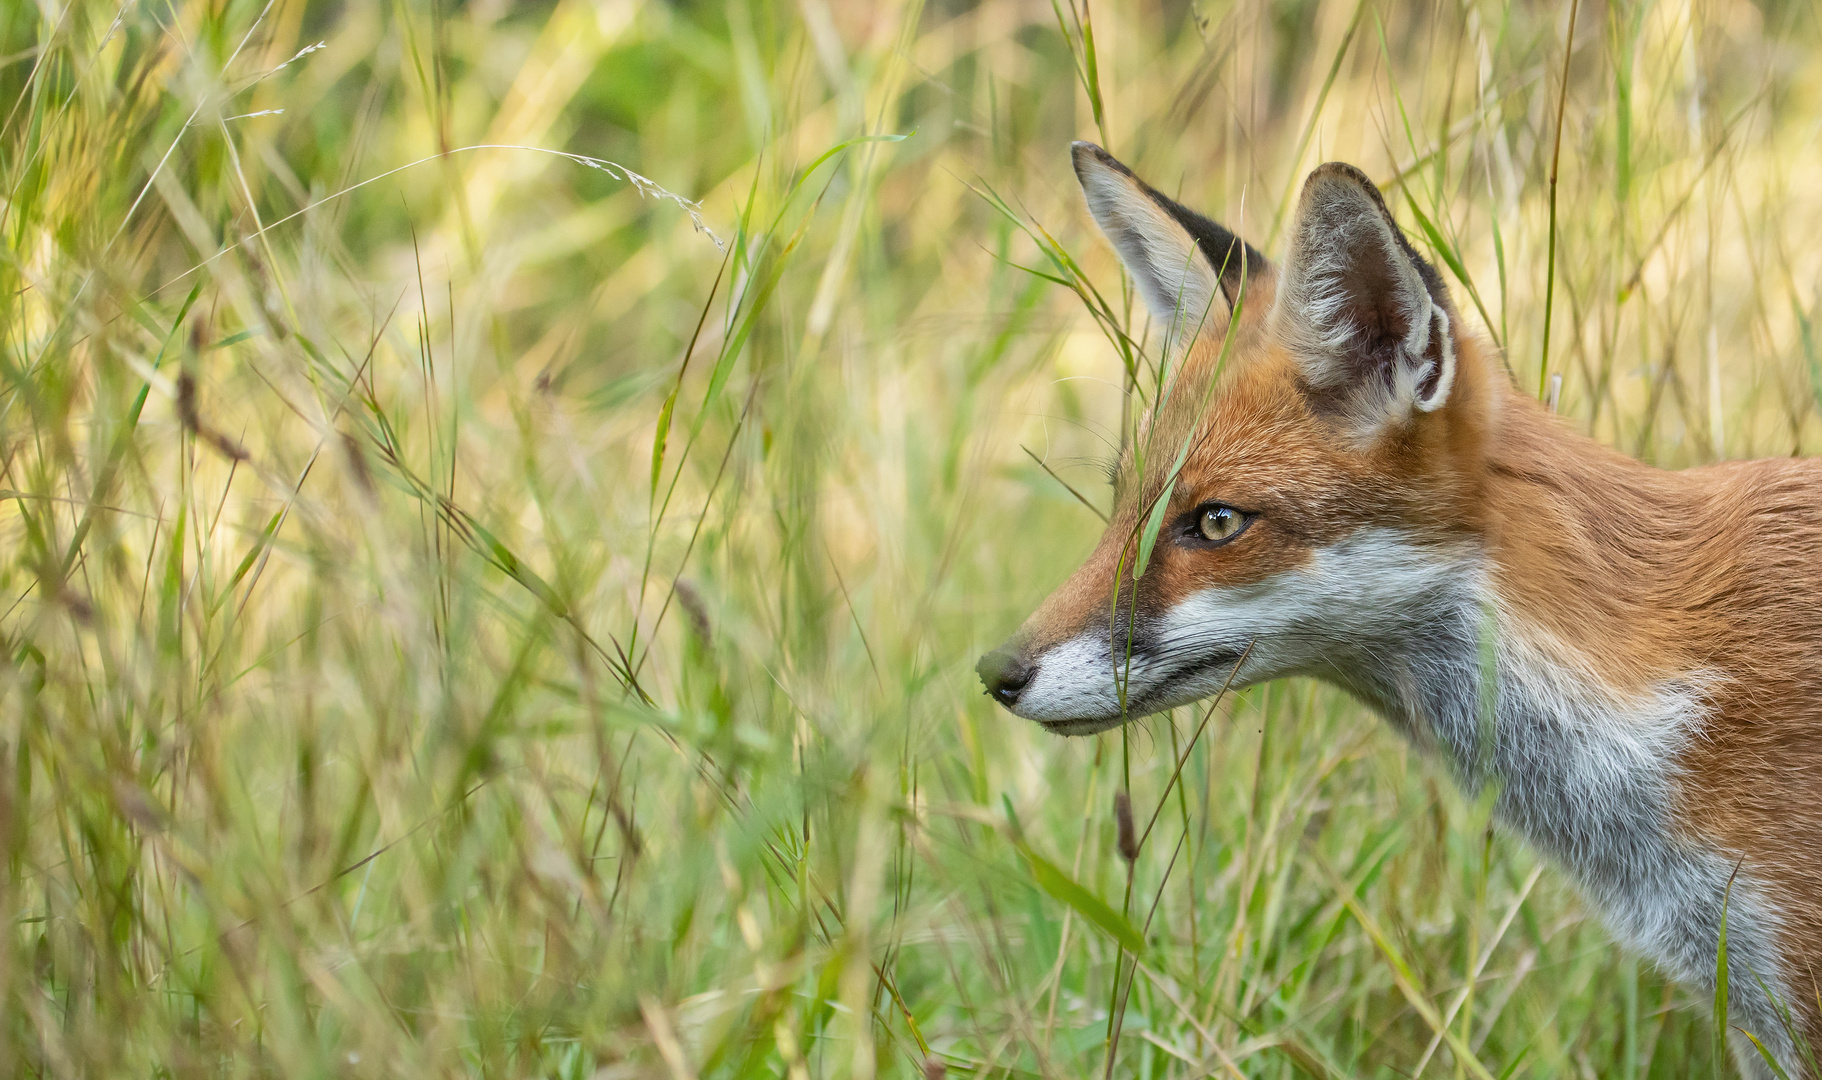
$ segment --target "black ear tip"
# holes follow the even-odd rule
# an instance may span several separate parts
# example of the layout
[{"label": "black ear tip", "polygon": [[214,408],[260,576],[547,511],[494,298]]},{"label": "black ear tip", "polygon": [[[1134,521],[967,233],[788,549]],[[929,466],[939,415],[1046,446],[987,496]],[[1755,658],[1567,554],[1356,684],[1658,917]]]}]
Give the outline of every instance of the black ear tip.
[{"label": "black ear tip", "polygon": [[1378,196],[1379,190],[1372,180],[1359,168],[1345,162],[1333,161],[1323,164],[1311,172],[1306,182],[1306,189],[1314,189],[1320,186],[1341,185],[1357,188]]},{"label": "black ear tip", "polygon": [[1071,143],[1073,165],[1079,177],[1093,163],[1112,169],[1123,175],[1132,175],[1129,169],[1101,147],[1091,142],[1079,140]]}]

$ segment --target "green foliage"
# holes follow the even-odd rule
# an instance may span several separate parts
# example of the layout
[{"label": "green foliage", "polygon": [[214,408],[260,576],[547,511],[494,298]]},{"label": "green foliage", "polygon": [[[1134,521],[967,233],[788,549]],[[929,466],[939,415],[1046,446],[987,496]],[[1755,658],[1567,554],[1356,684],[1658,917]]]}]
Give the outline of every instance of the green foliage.
[{"label": "green foliage", "polygon": [[[1271,247],[1306,172],[1325,157],[1366,167],[1506,349],[1518,386],[1539,386],[1547,286],[1562,412],[1604,440],[1668,465],[1822,449],[1817,147],[1822,41],[1812,4],[1586,5],[1568,57],[1565,9],[1512,4],[1150,3],[797,2],[131,3],[0,4],[0,904],[0,1076],[749,1077],[983,1076],[1678,1076],[1726,1070],[1707,1010],[1617,951],[1571,890],[1352,701],[1309,683],[1270,685],[1089,740],[1055,740],[980,696],[970,668],[1069,572],[1101,531],[1094,471],[1168,387],[1158,337],[1079,204],[1066,144],[1093,136],[1168,191]],[[1145,827],[1123,858],[1115,792]],[[1562,112],[1554,231],[1548,184]]]}]

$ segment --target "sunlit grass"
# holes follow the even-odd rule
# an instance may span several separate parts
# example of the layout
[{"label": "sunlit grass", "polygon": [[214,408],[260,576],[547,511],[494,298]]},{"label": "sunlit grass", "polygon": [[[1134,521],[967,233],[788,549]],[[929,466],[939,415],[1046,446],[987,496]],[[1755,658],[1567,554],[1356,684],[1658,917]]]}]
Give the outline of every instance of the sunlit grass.
[{"label": "sunlit grass", "polygon": [[[1310,683],[1278,683],[1090,740],[1060,741],[991,707],[970,670],[1091,547],[1107,497],[1100,466],[1127,431],[1158,343],[1078,202],[1067,142],[1097,139],[1156,183],[1277,255],[1301,176],[1332,157],[1365,167],[1528,393],[1562,375],[1558,407],[1599,438],[1666,466],[1821,450],[1822,26],[1803,2],[1582,3],[1570,53],[1567,5],[909,3],[209,3],[117,4],[0,7],[0,821],[10,933],[0,936],[0,1073],[7,1075],[922,1076],[933,1061],[955,1076],[1685,1076],[1716,1071],[1703,1004],[1618,952],[1570,889],[1356,704]],[[1125,792],[1143,845],[1123,859],[1114,800]],[[1552,276],[1549,179],[1562,116]]]}]

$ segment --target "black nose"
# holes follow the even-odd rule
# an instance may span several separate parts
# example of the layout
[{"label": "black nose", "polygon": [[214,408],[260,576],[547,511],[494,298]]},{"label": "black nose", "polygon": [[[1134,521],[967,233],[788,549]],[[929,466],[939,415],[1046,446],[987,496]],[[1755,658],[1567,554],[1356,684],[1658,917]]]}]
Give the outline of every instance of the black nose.
[{"label": "black nose", "polygon": [[1036,666],[1026,662],[1018,652],[1002,647],[984,655],[975,668],[988,694],[1008,707],[1016,701],[1021,691],[1028,685],[1036,670]]}]

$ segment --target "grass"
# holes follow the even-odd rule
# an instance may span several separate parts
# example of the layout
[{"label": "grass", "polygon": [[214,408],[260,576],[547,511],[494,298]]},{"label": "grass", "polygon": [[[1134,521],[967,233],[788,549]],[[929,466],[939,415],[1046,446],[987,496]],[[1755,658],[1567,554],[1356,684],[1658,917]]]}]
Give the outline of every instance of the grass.
[{"label": "grass", "polygon": [[71,2],[0,10],[0,826],[8,932],[0,936],[0,1074],[30,1076],[1074,1077],[1507,1076],[1677,1077],[1722,1072],[1705,1006],[1616,949],[1570,888],[1355,704],[1313,683],[1275,683],[1090,740],[1059,741],[990,707],[970,669],[1091,547],[1107,497],[1095,474],[1156,377],[1147,326],[1078,203],[1066,143],[1089,136],[1274,253],[1296,183],[1324,158],[1364,166],[1527,388],[1561,373],[1560,409],[1602,439],[1665,465],[1822,450],[1815,324],[1822,299],[1822,25],[1796,0],[1582,4],[1570,52],[1567,3],[917,2],[509,3]]}]

